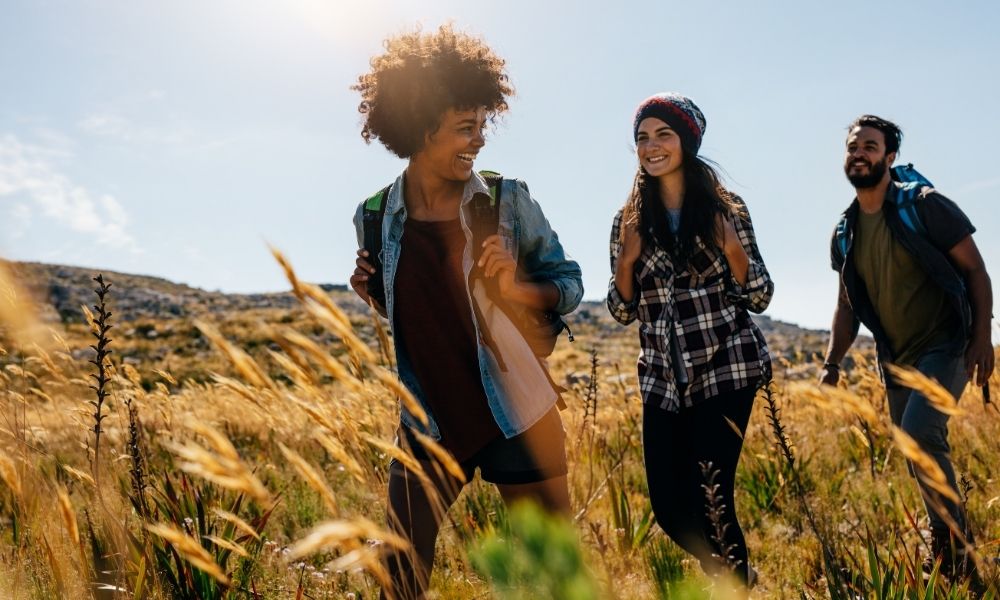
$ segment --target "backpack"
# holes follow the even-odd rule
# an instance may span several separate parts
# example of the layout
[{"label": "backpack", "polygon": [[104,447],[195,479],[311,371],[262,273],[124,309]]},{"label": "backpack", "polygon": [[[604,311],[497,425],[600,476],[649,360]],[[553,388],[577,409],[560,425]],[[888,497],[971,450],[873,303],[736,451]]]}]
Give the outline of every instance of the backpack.
[{"label": "backpack", "polygon": [[[563,329],[567,331],[569,341],[574,342],[574,336],[560,314],[554,311],[544,311],[526,308],[521,316],[501,297],[494,281],[484,280],[488,296],[508,317],[518,328],[536,356],[542,358],[550,356]],[[368,259],[376,271],[368,280],[367,285],[368,296],[385,307],[385,293],[381,259],[382,245],[382,227],[390,186],[384,188],[365,201],[362,216],[364,249],[368,251]],[[482,250],[482,242],[489,236],[497,233],[499,226],[499,209],[503,178],[501,174],[490,171],[479,171],[489,188],[489,196],[477,195],[471,200],[473,260],[477,262]],[[485,343],[493,349],[498,361],[503,364],[489,334],[484,328],[483,335]],[[477,303],[473,301],[473,310],[480,323],[484,322]]]},{"label": "backpack", "polygon": [[[933,187],[932,183],[910,164],[892,167],[890,174],[892,180],[902,184],[897,190],[895,200],[896,207],[901,220],[908,229],[921,236],[927,236],[926,227],[917,209],[917,205],[922,187]],[[845,261],[849,243],[847,232],[848,225],[846,217],[840,220],[835,231],[835,247],[837,251],[839,262]]]}]

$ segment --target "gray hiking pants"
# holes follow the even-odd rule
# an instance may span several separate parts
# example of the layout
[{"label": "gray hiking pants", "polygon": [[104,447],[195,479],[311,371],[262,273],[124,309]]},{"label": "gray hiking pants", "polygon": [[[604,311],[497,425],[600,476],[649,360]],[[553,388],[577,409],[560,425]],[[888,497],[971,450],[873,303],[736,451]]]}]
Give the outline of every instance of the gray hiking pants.
[{"label": "gray hiking pants", "polygon": [[[890,386],[886,389],[892,423],[900,428],[917,442],[922,450],[932,457],[939,465],[952,489],[958,490],[955,472],[951,462],[947,428],[949,416],[935,409],[922,393],[907,388]],[[931,350],[920,357],[914,366],[924,375],[936,380],[956,398],[960,398],[968,379],[965,370],[964,355],[951,352]],[[943,509],[964,532],[968,531],[963,506],[944,498],[916,477],[929,515],[932,530],[947,530],[948,526],[939,512]],[[908,464],[910,472],[914,473],[914,465]]]}]

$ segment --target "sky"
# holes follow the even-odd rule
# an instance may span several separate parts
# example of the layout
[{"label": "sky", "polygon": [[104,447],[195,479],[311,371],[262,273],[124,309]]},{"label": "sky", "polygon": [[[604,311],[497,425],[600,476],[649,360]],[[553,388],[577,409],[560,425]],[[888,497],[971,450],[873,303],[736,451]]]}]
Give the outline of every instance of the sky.
[{"label": "sky", "polygon": [[676,91],[695,99],[708,119],[701,153],[721,164],[729,186],[746,200],[776,292],[766,315],[812,328],[828,328],[836,300],[836,274],[829,268],[829,235],[854,194],[841,171],[847,124],[860,113],[875,113],[898,122],[905,132],[900,161],[911,162],[967,213],[978,229],[975,239],[993,275],[995,296],[1000,288],[1000,179],[995,142],[1000,138],[1000,35],[1000,2],[609,2],[330,0],[178,0],[167,2],[0,0],[0,257],[159,276],[209,290],[256,292],[289,288],[267,245],[285,251],[303,280],[345,284],[353,268],[356,241],[351,219],[357,203],[394,180],[406,163],[360,137],[359,97],[350,88],[387,36],[419,26],[431,31],[444,22],[481,37],[505,59],[517,94],[480,154],[477,165],[526,181],[570,254],[583,266],[586,299],[604,298],[610,273],[607,252],[612,216],[625,200],[636,166],[630,121],[638,101],[658,91]]}]

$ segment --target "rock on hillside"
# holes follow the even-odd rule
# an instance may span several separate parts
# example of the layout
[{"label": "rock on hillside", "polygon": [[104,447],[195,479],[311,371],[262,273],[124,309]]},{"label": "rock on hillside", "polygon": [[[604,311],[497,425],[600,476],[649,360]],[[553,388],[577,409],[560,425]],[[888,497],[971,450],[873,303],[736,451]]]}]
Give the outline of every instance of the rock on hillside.
[{"label": "rock on hillside", "polygon": [[[10,263],[15,275],[40,307],[45,319],[69,322],[82,321],[81,305],[93,305],[95,283],[92,279],[99,272],[112,284],[113,310],[117,319],[128,321],[151,318],[164,319],[195,316],[206,313],[222,313],[258,309],[291,309],[298,305],[297,299],[290,293],[228,294],[216,291],[212,292],[154,277],[121,273],[105,270],[36,263]],[[364,305],[348,296],[346,286],[322,285],[324,289],[338,297],[338,302],[357,305],[357,310],[362,310]]]}]

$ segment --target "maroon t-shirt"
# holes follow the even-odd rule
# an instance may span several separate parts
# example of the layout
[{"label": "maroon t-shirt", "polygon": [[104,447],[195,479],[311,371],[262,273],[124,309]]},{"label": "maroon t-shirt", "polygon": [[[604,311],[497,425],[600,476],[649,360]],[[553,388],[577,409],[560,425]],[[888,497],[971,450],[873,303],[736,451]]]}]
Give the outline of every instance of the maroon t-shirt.
[{"label": "maroon t-shirt", "polygon": [[467,459],[502,434],[490,410],[481,379],[472,309],[467,294],[462,262],[466,239],[459,220],[441,221],[421,221],[406,219],[394,284],[395,298],[394,309],[395,341],[404,350],[442,436],[442,444],[460,461]]}]

